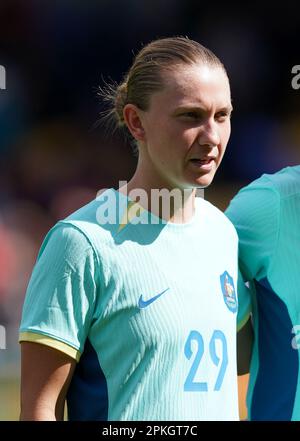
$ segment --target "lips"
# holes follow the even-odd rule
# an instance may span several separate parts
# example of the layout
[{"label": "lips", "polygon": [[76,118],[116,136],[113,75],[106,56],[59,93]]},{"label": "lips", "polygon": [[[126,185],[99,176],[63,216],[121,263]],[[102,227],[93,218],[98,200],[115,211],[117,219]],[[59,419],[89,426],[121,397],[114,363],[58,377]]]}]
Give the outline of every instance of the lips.
[{"label": "lips", "polygon": [[208,164],[214,160],[216,159],[213,157],[207,157],[205,158],[201,158],[203,159],[197,158],[192,158],[190,161],[194,163],[203,165]]}]

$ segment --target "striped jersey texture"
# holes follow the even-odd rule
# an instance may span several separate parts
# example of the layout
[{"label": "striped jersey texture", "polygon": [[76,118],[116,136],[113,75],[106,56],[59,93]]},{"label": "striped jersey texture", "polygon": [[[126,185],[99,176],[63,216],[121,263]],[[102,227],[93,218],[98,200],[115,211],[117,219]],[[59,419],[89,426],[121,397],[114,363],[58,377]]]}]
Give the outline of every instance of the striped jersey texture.
[{"label": "striped jersey texture", "polygon": [[236,230],[226,216],[208,202],[197,197],[195,213],[190,222],[183,224],[165,222],[146,210],[137,210],[126,220],[128,209],[134,209],[132,201],[116,190],[109,188],[96,199],[53,227],[44,240],[27,290],[20,329],[20,341],[34,341],[51,346],[69,355],[78,361],[68,393],[68,416],[72,420],[238,420],[236,367],[237,257],[238,246]]}]

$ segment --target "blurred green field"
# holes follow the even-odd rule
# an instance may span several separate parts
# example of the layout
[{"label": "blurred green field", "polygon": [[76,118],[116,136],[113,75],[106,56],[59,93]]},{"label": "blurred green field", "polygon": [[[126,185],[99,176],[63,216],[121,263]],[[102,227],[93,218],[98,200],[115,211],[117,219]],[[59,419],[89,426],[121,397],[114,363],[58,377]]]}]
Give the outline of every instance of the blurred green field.
[{"label": "blurred green field", "polygon": [[1,377],[0,380],[0,421],[8,421],[19,420],[20,407],[19,404],[19,398],[20,382],[18,378],[5,378]]}]

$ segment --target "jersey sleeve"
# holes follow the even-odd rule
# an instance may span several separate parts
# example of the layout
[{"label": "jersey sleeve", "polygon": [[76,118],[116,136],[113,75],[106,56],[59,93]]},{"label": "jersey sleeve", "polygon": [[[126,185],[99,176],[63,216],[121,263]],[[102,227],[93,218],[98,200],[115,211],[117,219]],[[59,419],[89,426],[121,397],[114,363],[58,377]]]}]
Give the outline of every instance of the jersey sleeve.
[{"label": "jersey sleeve", "polygon": [[30,341],[48,345],[64,352],[77,360],[82,352],[92,322],[98,287],[98,267],[93,249],[89,241],[81,231],[71,224],[63,223],[58,223],[47,235],[42,245],[26,292],[20,328],[20,336],[19,341]]},{"label": "jersey sleeve", "polygon": [[243,189],[234,197],[225,213],[234,225],[237,231],[239,239],[239,265],[240,271],[238,285],[238,298],[239,302],[238,323],[240,329],[247,320],[247,311],[250,311],[251,298],[250,289],[245,286],[245,282],[250,282],[251,287],[254,280],[259,280],[267,276],[272,264],[273,256],[276,251],[278,239],[279,226],[280,198],[277,191],[269,181],[261,178]]}]

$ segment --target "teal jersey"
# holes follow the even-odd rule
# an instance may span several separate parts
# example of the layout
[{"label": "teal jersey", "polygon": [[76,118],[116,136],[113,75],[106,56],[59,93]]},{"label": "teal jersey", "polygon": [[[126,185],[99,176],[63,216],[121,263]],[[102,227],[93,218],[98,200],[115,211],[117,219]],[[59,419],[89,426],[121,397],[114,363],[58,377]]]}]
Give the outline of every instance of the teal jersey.
[{"label": "teal jersey", "polygon": [[126,222],[126,214],[135,207],[127,197],[116,190],[110,189],[63,221],[58,222],[45,238],[27,290],[20,329],[20,341],[33,341],[53,347],[69,355],[78,361],[68,393],[68,414],[70,420],[238,420],[238,410],[236,366],[236,322],[237,300],[236,294],[238,241],[235,229],[223,213],[202,198],[196,198],[196,211],[191,221],[184,224],[167,223],[145,210],[139,210]]},{"label": "teal jersey", "polygon": [[248,310],[249,294],[251,301],[255,339],[250,371],[250,381],[247,400],[249,417],[253,420],[300,420],[300,367],[299,363],[300,351],[300,340],[299,336],[300,326],[300,166],[286,168],[272,175],[266,174],[240,191],[232,201],[226,213],[237,229],[239,240],[239,249],[240,269],[245,281],[249,281],[250,290],[248,296],[242,285],[239,300],[239,309],[244,312]]}]

